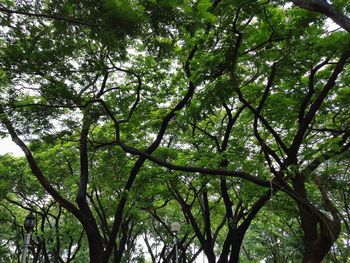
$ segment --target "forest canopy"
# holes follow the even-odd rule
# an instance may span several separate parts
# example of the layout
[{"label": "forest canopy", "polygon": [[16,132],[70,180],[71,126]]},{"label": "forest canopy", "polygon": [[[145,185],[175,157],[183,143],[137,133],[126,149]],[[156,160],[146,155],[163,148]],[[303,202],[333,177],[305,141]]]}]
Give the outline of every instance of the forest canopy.
[{"label": "forest canopy", "polygon": [[[350,152],[350,2],[345,0],[296,0],[292,1],[264,0],[48,0],[24,1],[1,0],[0,8],[0,138],[11,138],[23,152],[23,157],[0,155],[0,262],[19,262],[23,254],[24,219],[31,210],[37,220],[28,248],[29,262],[89,262],[93,263],[152,262],[194,262],[203,254],[209,263],[248,262],[346,262],[350,260]],[[171,228],[172,222],[180,222],[181,228],[175,238]]]}]

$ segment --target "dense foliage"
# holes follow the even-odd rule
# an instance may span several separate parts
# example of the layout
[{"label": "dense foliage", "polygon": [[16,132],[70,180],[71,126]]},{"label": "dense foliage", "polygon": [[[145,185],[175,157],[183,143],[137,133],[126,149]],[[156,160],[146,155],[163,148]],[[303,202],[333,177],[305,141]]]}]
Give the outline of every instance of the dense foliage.
[{"label": "dense foliage", "polygon": [[24,230],[21,223],[30,210],[36,214],[37,223],[29,247],[32,262],[170,262],[175,254],[170,224],[176,220],[182,227],[177,240],[180,262],[194,262],[202,252],[210,262],[322,262],[345,262],[350,260],[350,197],[349,192],[350,102],[350,2],[343,0],[248,1],[222,0],[84,0],[15,1],[5,0],[0,3],[0,136],[11,138],[23,151],[24,157],[0,156],[0,260],[6,262],[18,262],[22,252]]}]

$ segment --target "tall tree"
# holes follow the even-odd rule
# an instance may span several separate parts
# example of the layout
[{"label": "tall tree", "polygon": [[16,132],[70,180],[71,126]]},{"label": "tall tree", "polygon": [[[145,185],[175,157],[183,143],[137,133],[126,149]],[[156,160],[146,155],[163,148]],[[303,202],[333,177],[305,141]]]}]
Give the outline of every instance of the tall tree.
[{"label": "tall tree", "polygon": [[[215,0],[183,1],[147,0],[55,1],[17,2],[9,0],[0,4],[1,38],[0,42],[1,134],[10,137],[23,151],[32,174],[57,206],[54,217],[58,223],[61,209],[80,222],[88,243],[90,262],[121,262],[132,249],[141,228],[137,228],[137,209],[144,208],[147,191],[138,197],[141,182],[152,181],[153,171],[163,178],[193,229],[187,236],[196,235],[203,249],[212,262],[238,262],[242,243],[249,227],[269,200],[288,197],[295,202],[302,232],[304,262],[321,262],[341,233],[341,224],[347,225],[348,198],[345,194],[332,195],[326,183],[331,179],[342,182],[328,167],[338,167],[344,171],[350,145],[348,93],[350,52],[349,48],[348,17],[349,3],[345,1],[292,1],[296,6],[283,5],[280,1],[237,1]],[[196,177],[191,189],[180,188],[168,177],[164,168],[182,172],[180,176]],[[219,236],[217,243],[213,231],[220,222],[212,210],[217,193],[221,201],[226,235]],[[330,30],[326,21],[327,16],[339,25],[340,29]],[[193,212],[197,207],[202,215],[203,226]],[[167,198],[159,199],[167,205]],[[150,198],[151,205],[158,200]]]}]

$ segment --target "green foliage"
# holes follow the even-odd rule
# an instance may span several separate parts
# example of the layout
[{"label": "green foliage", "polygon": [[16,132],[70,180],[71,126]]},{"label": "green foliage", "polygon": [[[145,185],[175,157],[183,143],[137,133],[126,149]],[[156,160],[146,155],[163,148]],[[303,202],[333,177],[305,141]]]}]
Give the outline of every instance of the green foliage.
[{"label": "green foliage", "polygon": [[113,31],[117,33],[131,34],[140,27],[145,18],[143,14],[143,7],[136,2],[138,1],[122,0],[104,0],[103,2],[104,10],[105,8],[104,20],[107,26]]},{"label": "green foliage", "polygon": [[[87,262],[93,248],[101,244],[101,252],[107,247],[109,238],[114,238],[115,244],[110,260],[120,262],[146,262],[146,257],[139,247],[141,238],[148,239],[158,261],[169,262],[172,238],[169,226],[174,221],[181,222],[182,260],[188,262],[201,246],[209,256],[211,249],[218,261],[225,243],[230,245],[228,258],[234,254],[237,235],[229,236],[230,230],[242,229],[245,224],[251,224],[243,240],[240,255],[242,262],[303,262],[304,234],[300,221],[300,198],[314,209],[314,214],[332,218],[315,178],[320,178],[323,187],[343,218],[342,225],[348,225],[348,197],[349,181],[347,177],[350,117],[349,100],[350,71],[347,58],[341,71],[338,61],[349,46],[349,33],[340,30],[330,31],[324,16],[293,6],[285,6],[283,1],[263,1],[105,0],[99,1],[53,0],[49,1],[2,1],[0,6],[22,14],[16,14],[0,11],[0,70],[1,136],[18,135],[29,148],[26,157],[0,156],[0,222],[4,229],[0,237],[0,261],[11,262],[19,252],[23,231],[21,224],[28,210],[35,211],[38,221],[30,249],[38,254],[38,261],[45,261],[52,252],[55,262]],[[348,258],[347,234],[343,230],[327,257],[334,261],[345,262]],[[276,181],[286,183],[267,197],[250,222],[249,216]],[[347,14],[350,6],[346,1],[332,1],[336,9]],[[239,176],[222,177],[222,170],[235,171]],[[111,235],[114,222],[120,222],[115,238]],[[298,193],[296,181],[301,178],[301,189]],[[335,80],[331,78],[339,68],[340,73]],[[256,185],[251,178],[265,182]],[[215,170],[198,172],[198,168]],[[159,162],[147,160],[150,155]],[[163,253],[156,249],[164,245]],[[92,241],[91,236],[101,238]],[[116,251],[123,252],[119,258]],[[68,254],[76,258],[67,259]]]},{"label": "green foliage", "polygon": [[212,14],[212,13],[208,11],[210,8],[212,4],[212,2],[208,0],[199,0],[197,4],[197,8],[199,11],[201,16],[207,21],[213,23],[216,21],[216,16]]}]

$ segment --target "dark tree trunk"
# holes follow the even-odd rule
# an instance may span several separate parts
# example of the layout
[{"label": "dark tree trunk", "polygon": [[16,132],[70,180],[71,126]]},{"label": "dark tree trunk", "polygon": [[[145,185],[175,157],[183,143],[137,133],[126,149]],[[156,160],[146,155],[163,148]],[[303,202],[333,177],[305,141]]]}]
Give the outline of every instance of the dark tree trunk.
[{"label": "dark tree trunk", "polygon": [[303,263],[320,263],[328,253],[336,239],[337,239],[340,233],[340,223],[330,220],[324,216],[315,215],[315,211],[311,211],[302,205],[298,205],[301,217],[302,227],[304,234],[304,254]]},{"label": "dark tree trunk", "polygon": [[224,244],[223,250],[219,260],[218,263],[238,263],[239,261],[240,254],[240,250],[244,236],[245,232],[240,232],[240,231],[236,229],[231,229],[233,230],[230,230]]},{"label": "dark tree trunk", "polygon": [[304,233],[303,241],[304,245],[304,252],[303,263],[320,263],[325,257],[340,234],[341,228],[341,224],[337,213],[321,188],[321,192],[325,202],[326,209],[330,211],[333,218],[330,219],[308,201],[305,186],[305,178],[302,176],[298,176],[293,183],[295,189],[302,199],[297,202],[301,220],[301,226]]},{"label": "dark tree trunk", "polygon": [[95,231],[91,231],[88,233],[89,231],[86,231],[87,235],[88,242],[89,248],[89,253],[90,263],[102,263],[103,250],[103,246],[101,242],[100,241],[100,237],[99,233],[95,233]]},{"label": "dark tree trunk", "polygon": [[[317,233],[317,229],[319,224],[315,218],[311,219],[313,217],[311,213],[304,213],[304,217],[309,217],[308,220],[304,220],[307,218],[303,218],[302,221],[308,221],[307,223],[303,223],[302,227],[304,232],[304,249],[305,247],[303,263],[320,263],[327,254],[340,232],[330,230],[328,234],[321,233]],[[333,224],[326,224],[322,227],[334,228]],[[315,225],[312,226],[308,223],[314,221]],[[317,235],[314,235],[316,231]],[[329,235],[333,234],[333,236]],[[324,230],[327,231],[329,230]]]},{"label": "dark tree trunk", "polygon": [[250,209],[248,214],[243,218],[243,208],[241,203],[237,204],[234,214],[232,207],[232,202],[228,194],[228,190],[226,182],[226,179],[221,179],[221,192],[224,200],[226,211],[228,223],[229,231],[224,242],[221,254],[218,263],[235,263],[239,262],[240,253],[240,249],[245,235],[252,221],[256,216],[261,209],[276,191],[273,189],[268,191],[257,200]]},{"label": "dark tree trunk", "polygon": [[205,253],[207,257],[208,261],[208,263],[216,263],[216,257],[212,248],[210,244],[208,244],[208,248],[204,250]]},{"label": "dark tree trunk", "polygon": [[245,234],[238,234],[238,232],[236,236],[235,234],[235,237],[232,243],[232,248],[230,256],[228,263],[238,263],[239,261],[240,254],[240,250],[242,243],[244,235]]}]

